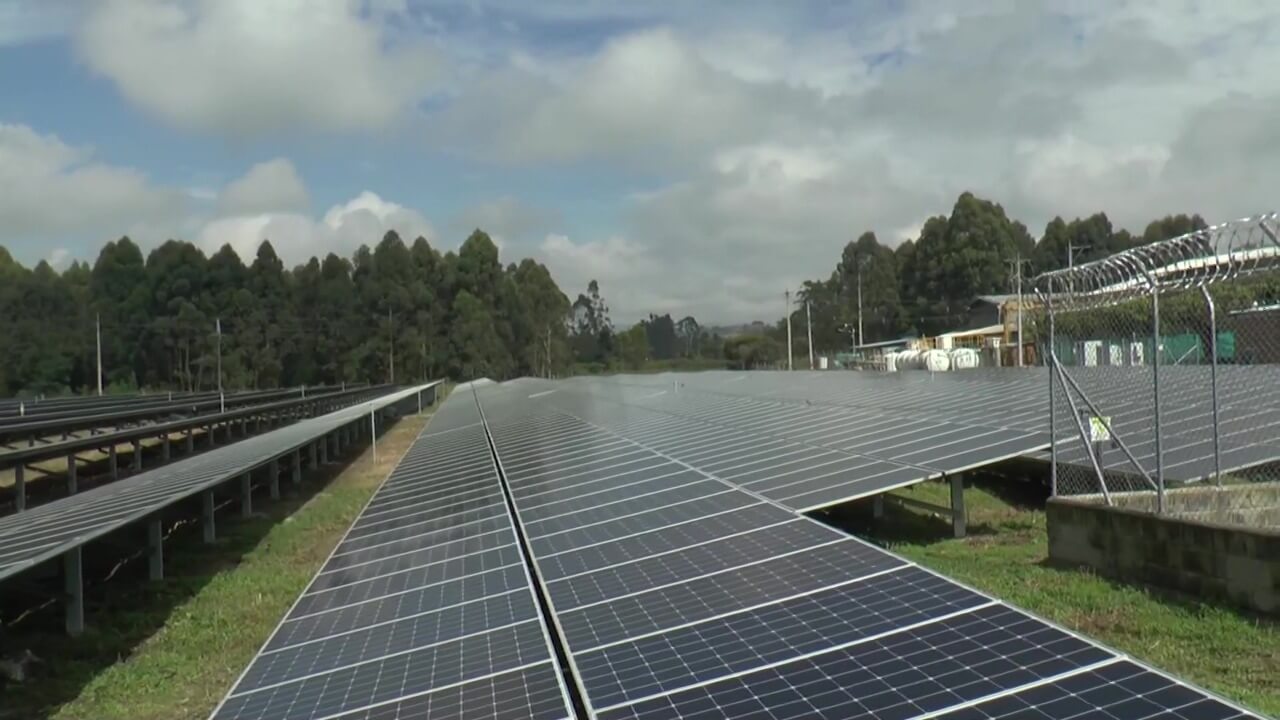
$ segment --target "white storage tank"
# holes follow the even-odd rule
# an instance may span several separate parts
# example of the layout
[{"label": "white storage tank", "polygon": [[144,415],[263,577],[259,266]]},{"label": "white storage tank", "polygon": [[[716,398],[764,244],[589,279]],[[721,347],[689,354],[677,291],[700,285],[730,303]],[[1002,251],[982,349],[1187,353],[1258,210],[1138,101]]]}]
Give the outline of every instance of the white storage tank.
[{"label": "white storage tank", "polygon": [[943,350],[930,350],[923,353],[921,360],[923,368],[931,372],[945,372],[949,370],[951,366],[950,358],[947,351]]},{"label": "white storage tank", "polygon": [[971,369],[979,367],[980,363],[980,357],[977,349],[967,348],[960,348],[950,351],[949,358],[952,369],[956,370]]}]

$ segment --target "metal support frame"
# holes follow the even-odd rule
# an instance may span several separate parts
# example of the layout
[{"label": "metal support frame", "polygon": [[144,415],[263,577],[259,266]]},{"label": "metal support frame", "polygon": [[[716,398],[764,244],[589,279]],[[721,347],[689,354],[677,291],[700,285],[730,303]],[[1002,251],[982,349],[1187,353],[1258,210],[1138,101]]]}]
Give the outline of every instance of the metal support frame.
[{"label": "metal support frame", "polygon": [[215,512],[215,500],[213,490],[206,490],[201,494],[202,502],[202,534],[203,542],[207,544],[215,543],[216,535]]},{"label": "metal support frame", "polygon": [[211,449],[216,446],[215,428],[213,423],[207,425],[208,445]]},{"label": "metal support frame", "polygon": [[291,466],[292,482],[295,486],[300,485],[302,480],[301,455],[301,450],[295,449],[291,456]]},{"label": "metal support frame", "polygon": [[194,428],[187,428],[185,431],[185,451],[188,456],[194,453]]},{"label": "metal support frame", "polygon": [[142,448],[141,441],[137,439],[131,441],[132,448],[133,448],[131,461],[132,463],[132,468],[134,472],[139,472],[143,469]]},{"label": "metal support frame", "polygon": [[279,466],[278,459],[273,459],[269,462],[267,471],[269,476],[269,491],[271,500],[278,501],[281,496],[279,480]]},{"label": "metal support frame", "polygon": [[81,547],[77,546],[63,554],[63,568],[65,619],[65,628],[68,635],[79,636],[84,630],[83,560]]},{"label": "metal support frame", "polygon": [[956,473],[948,476],[950,488],[951,511],[953,532],[954,538],[965,538],[967,531],[967,518],[963,490],[963,473]]},{"label": "metal support frame", "polygon": [[319,439],[317,442],[319,446],[320,464],[325,465],[329,464],[329,437],[326,436]]},{"label": "metal support frame", "polygon": [[161,452],[161,462],[165,464],[169,463],[171,459],[171,442],[168,432],[160,436]]},{"label": "metal support frame", "polygon": [[339,433],[335,432],[329,435],[328,438],[331,444],[330,454],[335,461],[340,455],[340,450]]},{"label": "metal support frame", "polygon": [[19,462],[14,468],[15,476],[14,494],[15,504],[15,509],[19,512],[26,510],[26,496],[25,467],[23,463]]},{"label": "metal support frame", "polygon": [[319,442],[314,441],[308,445],[309,455],[309,465],[313,470],[319,466],[318,454],[319,448]]},{"label": "metal support frame", "polygon": [[249,519],[252,515],[252,480],[251,473],[247,472],[240,476],[240,514],[242,519]]},{"label": "metal support frame", "polygon": [[164,575],[163,544],[163,530],[161,517],[157,516],[148,520],[148,552],[149,580],[158,581],[163,579]]},{"label": "metal support frame", "polygon": [[78,459],[76,453],[69,453],[67,459],[67,475],[66,479],[68,495],[72,495],[78,492]]},{"label": "metal support frame", "polygon": [[872,501],[872,515],[874,519],[881,519],[884,514],[884,494],[873,496]]},{"label": "metal support frame", "polygon": [[119,473],[117,451],[117,447],[113,444],[109,446],[108,451],[109,473],[112,481],[115,481],[119,479]]}]

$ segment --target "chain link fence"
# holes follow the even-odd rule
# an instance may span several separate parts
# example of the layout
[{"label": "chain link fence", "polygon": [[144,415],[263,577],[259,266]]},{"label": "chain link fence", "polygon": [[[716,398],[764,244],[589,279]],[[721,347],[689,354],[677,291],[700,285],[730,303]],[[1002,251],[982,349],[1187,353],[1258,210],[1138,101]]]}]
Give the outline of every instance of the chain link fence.
[{"label": "chain link fence", "polygon": [[1048,367],[1051,426],[1051,482],[1054,495],[1091,496],[1106,504],[1221,523],[1280,528],[1280,218],[1275,213],[1227,223],[1035,278],[1034,285],[1043,310],[1038,351]]}]

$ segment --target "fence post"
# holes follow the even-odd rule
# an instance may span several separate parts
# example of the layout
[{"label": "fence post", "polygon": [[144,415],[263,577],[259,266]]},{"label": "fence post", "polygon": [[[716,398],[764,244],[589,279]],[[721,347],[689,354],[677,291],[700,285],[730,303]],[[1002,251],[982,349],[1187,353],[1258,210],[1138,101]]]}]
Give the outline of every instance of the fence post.
[{"label": "fence post", "polygon": [[1209,335],[1211,370],[1211,390],[1213,437],[1214,459],[1214,476],[1215,484],[1221,486],[1222,481],[1221,472],[1221,444],[1219,417],[1218,377],[1218,338],[1216,326],[1216,306],[1207,286],[1202,286],[1201,289],[1207,305],[1209,320]]},{"label": "fence post", "polygon": [[1049,429],[1051,441],[1050,476],[1051,497],[1056,497],[1058,493],[1058,475],[1057,471],[1058,445],[1056,433],[1056,411],[1054,373],[1058,363],[1056,353],[1056,338],[1055,317],[1053,305],[1053,282],[1051,279],[1048,283],[1048,292],[1045,299],[1048,317],[1048,345],[1045,362],[1048,371],[1049,395]]},{"label": "fence post", "polygon": [[1148,275],[1151,288],[1153,351],[1153,361],[1152,365],[1154,437],[1157,487],[1157,514],[1165,514],[1165,480],[1163,472],[1163,453],[1161,433],[1160,376],[1160,370],[1162,350],[1160,340],[1159,289],[1155,280]]}]

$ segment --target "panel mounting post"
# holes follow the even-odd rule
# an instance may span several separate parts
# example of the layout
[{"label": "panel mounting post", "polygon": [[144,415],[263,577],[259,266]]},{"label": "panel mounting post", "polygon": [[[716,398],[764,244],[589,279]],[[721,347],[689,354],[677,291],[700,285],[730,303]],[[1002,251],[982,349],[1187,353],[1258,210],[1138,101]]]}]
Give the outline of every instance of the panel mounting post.
[{"label": "panel mounting post", "polygon": [[63,570],[65,605],[65,626],[67,634],[76,637],[84,631],[84,600],[83,596],[82,551],[80,547],[76,547],[63,554]]},{"label": "panel mounting post", "polygon": [[963,473],[957,473],[948,476],[950,487],[953,533],[955,538],[962,538],[966,537],[967,522],[963,491]]},{"label": "panel mounting post", "polygon": [[186,455],[190,455],[194,453],[194,435],[193,428],[188,427],[185,431],[185,449]]},{"label": "panel mounting post", "polygon": [[143,469],[142,449],[141,440],[135,439],[131,441],[133,450],[132,463],[132,468],[134,472],[139,472]]},{"label": "panel mounting post", "polygon": [[884,514],[884,498],[883,494],[878,494],[873,497],[872,510],[872,515],[874,519],[881,519]]},{"label": "panel mounting post", "polygon": [[292,483],[296,486],[301,484],[302,475],[301,468],[301,451],[296,449],[292,453],[291,459]]},{"label": "panel mounting post", "polygon": [[269,485],[270,499],[277,502],[281,498],[279,479],[279,466],[278,459],[273,459],[268,463]]},{"label": "panel mounting post", "polygon": [[115,481],[119,479],[117,449],[115,444],[111,444],[108,449],[109,463],[109,469],[111,480]]},{"label": "panel mounting post", "polygon": [[148,521],[148,543],[149,577],[151,581],[158,581],[163,579],[164,575],[163,546],[163,531],[161,518],[157,515]]},{"label": "panel mounting post", "polygon": [[309,465],[313,470],[319,466],[318,457],[318,443],[313,441],[309,446]]},{"label": "panel mounting post", "polygon": [[20,512],[25,510],[26,506],[25,467],[20,460],[14,467],[15,477],[15,509]]},{"label": "panel mounting post", "polygon": [[213,490],[206,490],[202,495],[202,530],[203,542],[206,544],[214,544],[216,535],[215,520],[215,506]]},{"label": "panel mounting post", "polygon": [[252,514],[252,482],[251,473],[245,472],[240,478],[240,513],[242,519],[249,519]]},{"label": "panel mounting post", "polygon": [[76,454],[73,452],[68,454],[67,459],[67,491],[68,495],[73,495],[78,492],[78,462]]},{"label": "panel mounting post", "polygon": [[161,449],[161,460],[162,464],[167,464],[171,459],[171,446],[170,437],[168,433],[160,435]]}]

